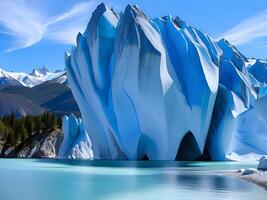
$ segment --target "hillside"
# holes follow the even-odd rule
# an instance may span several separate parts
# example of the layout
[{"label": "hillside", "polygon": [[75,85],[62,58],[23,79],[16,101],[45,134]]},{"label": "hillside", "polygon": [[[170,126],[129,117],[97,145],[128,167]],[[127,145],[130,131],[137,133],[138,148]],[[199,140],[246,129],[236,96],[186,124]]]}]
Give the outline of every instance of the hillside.
[{"label": "hillside", "polygon": [[32,88],[25,87],[21,86],[15,86],[7,87],[2,90],[2,92],[6,93],[17,94],[29,99],[33,102],[40,105],[54,98],[68,90],[70,90],[67,86],[57,83],[53,83],[51,84],[41,84]]},{"label": "hillside", "polygon": [[29,115],[38,115],[43,113],[45,111],[40,106],[34,103],[30,100],[20,95],[16,94],[8,94],[0,92],[0,116],[11,114],[13,113],[18,117]]},{"label": "hillside", "polygon": [[[69,87],[65,84],[54,82],[46,82],[31,88],[23,86],[12,86],[1,89],[0,90],[1,93],[4,94],[14,95],[14,100],[19,97],[30,101],[37,106],[42,108],[47,111],[61,113],[65,114],[72,113],[79,115],[79,110],[76,102]],[[0,115],[5,115],[10,113],[4,113],[4,110]]]}]

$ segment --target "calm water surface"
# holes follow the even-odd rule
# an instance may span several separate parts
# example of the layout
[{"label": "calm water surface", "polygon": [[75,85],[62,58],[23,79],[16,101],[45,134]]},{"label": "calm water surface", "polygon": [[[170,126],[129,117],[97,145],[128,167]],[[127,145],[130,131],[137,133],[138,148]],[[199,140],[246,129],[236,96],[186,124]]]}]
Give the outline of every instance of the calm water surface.
[{"label": "calm water surface", "polygon": [[182,200],[186,199],[195,200],[193,199],[204,200],[216,199],[233,200],[267,200],[267,192],[263,189],[255,185],[233,177],[223,176],[228,171],[232,171],[242,167],[255,167],[257,163],[244,163],[216,162],[157,162],[105,161],[62,161],[30,160],[0,159],[0,200],[105,200],[130,200],[134,199],[155,200],[159,199],[163,200],[172,199]]}]

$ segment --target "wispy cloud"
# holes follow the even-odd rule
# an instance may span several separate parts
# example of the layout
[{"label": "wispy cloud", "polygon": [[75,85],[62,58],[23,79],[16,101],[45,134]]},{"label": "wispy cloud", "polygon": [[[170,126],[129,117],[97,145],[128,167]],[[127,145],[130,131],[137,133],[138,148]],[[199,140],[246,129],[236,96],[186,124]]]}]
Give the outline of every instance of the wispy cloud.
[{"label": "wispy cloud", "polygon": [[222,34],[217,37],[217,39],[225,38],[226,39],[233,44],[237,45],[247,43],[257,39],[261,39],[267,36],[267,9],[263,11],[242,21],[229,30]]},{"label": "wispy cloud", "polygon": [[[79,31],[83,31],[90,17],[90,13],[94,9],[96,2],[90,1],[80,2],[75,4],[70,8],[63,12],[57,15],[53,16],[48,16],[42,8],[42,5],[34,6],[27,1],[21,0],[0,0],[0,33],[4,34],[9,35],[13,38],[13,40],[9,48],[5,51],[10,52],[19,49],[29,47],[39,42],[44,39],[50,40],[54,42],[69,44],[73,44],[76,36]],[[49,1],[45,1],[46,4]]]},{"label": "wispy cloud", "polygon": [[78,16],[83,16],[85,12],[89,13],[90,9],[94,6],[94,3],[90,1],[88,2],[75,4],[71,9],[59,15],[52,17],[46,25],[49,25],[63,21],[67,19],[74,18]]},{"label": "wispy cloud", "polygon": [[7,50],[10,51],[20,48],[24,48],[33,45],[41,40],[44,32],[45,27],[42,26],[42,21],[41,17],[38,12],[30,9],[25,5],[23,1],[4,1],[6,0],[0,2],[0,23],[5,30],[0,32],[3,33],[8,34],[14,37],[15,41],[15,45]]},{"label": "wispy cloud", "polygon": [[74,44],[76,36],[79,32],[84,31],[85,26],[88,22],[91,16],[91,13],[95,7],[96,2],[87,2],[85,3],[80,3],[75,5],[69,10],[61,14],[51,18],[46,25],[47,27],[45,37],[56,42],[70,44]]}]

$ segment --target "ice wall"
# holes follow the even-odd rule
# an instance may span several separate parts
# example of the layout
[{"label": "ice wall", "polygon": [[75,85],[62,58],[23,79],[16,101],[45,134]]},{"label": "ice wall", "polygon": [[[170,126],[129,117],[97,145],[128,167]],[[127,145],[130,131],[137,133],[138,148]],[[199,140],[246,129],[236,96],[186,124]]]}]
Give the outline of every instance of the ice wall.
[{"label": "ice wall", "polygon": [[[96,8],[84,33],[79,33],[77,37],[77,45],[73,47],[71,54],[66,53],[65,58],[67,72],[71,89],[81,111],[84,126],[91,140],[95,159],[129,159],[133,160],[147,158],[154,160],[173,160],[179,157],[178,152],[195,152],[189,154],[191,160],[199,159],[205,150],[211,159],[218,160],[227,159],[231,153],[257,152],[262,154],[266,152],[265,141],[266,133],[265,118],[256,109],[260,102],[259,98],[264,96],[266,90],[265,83],[266,79],[258,71],[263,70],[265,61],[248,59],[244,56],[233,46],[225,40],[217,42],[201,31],[188,25],[179,18],[166,17],[151,19],[144,14],[137,6],[128,5],[123,13],[119,15],[102,3]],[[256,126],[265,131],[260,133]],[[258,135],[257,139],[253,139],[253,134]],[[257,122],[261,119],[259,126],[253,122]],[[250,122],[244,124],[244,119]]]},{"label": "ice wall", "polygon": [[59,158],[62,159],[72,158],[73,159],[93,159],[93,153],[90,139],[85,129],[84,128],[83,124],[79,118],[78,119],[73,115],[69,115],[71,116],[64,116],[63,119],[63,140],[59,150]]}]

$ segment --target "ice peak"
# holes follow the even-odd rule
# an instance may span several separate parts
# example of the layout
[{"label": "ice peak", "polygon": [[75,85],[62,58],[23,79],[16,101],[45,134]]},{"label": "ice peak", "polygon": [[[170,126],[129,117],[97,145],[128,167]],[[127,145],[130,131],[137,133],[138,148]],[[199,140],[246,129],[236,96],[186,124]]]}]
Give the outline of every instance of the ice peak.
[{"label": "ice peak", "polygon": [[[99,4],[92,14],[92,16],[90,20],[84,33],[84,36],[87,37],[96,29],[96,27],[100,25],[104,27],[105,26],[107,26],[104,24],[108,24],[116,28],[118,20],[118,16],[114,11],[113,9],[109,9],[104,3],[100,3],[102,4]],[[92,36],[93,35],[89,36],[92,37]],[[100,20],[103,19],[102,21]]]},{"label": "ice peak", "polygon": [[218,43],[220,45],[225,45],[229,47],[233,47],[232,46],[225,38],[223,38],[219,40]]},{"label": "ice peak", "polygon": [[231,43],[226,40],[227,39],[222,38],[222,39],[218,41],[218,44],[220,47],[224,52],[224,56],[228,58],[229,59],[234,58],[232,57],[240,59],[244,61],[247,61],[247,58],[241,53],[239,51],[234,45],[230,44]]},{"label": "ice peak", "polygon": [[76,42],[78,46],[80,42],[80,41],[83,36],[83,34],[79,32],[76,38]]},{"label": "ice peak", "polygon": [[139,16],[140,17],[148,18],[142,11],[139,7],[140,6],[136,5],[128,4],[125,10],[124,15],[129,15],[129,14],[134,16],[135,17]]},{"label": "ice peak", "polygon": [[100,14],[100,15],[103,14],[106,10],[110,10],[109,9],[106,5],[106,4],[102,2],[103,3],[99,4],[93,13],[93,15]]},{"label": "ice peak", "polygon": [[69,56],[70,58],[70,53],[66,51],[64,55],[65,59],[65,61],[68,60]]},{"label": "ice peak", "polygon": [[[118,18],[118,14],[113,10],[113,8],[110,9],[105,3],[100,3],[102,4],[99,4],[92,14],[92,16],[89,22],[89,25],[98,21],[99,21],[100,18],[104,15],[106,14],[104,13],[108,13],[106,17],[109,18]],[[108,20],[114,21],[114,19],[110,19]]]},{"label": "ice peak", "polygon": [[177,16],[174,21],[175,24],[179,27],[183,27],[186,23],[178,16]]},{"label": "ice peak", "polygon": [[228,49],[234,52],[236,52],[240,54],[240,53],[234,45],[230,44],[230,42],[224,38],[220,39],[218,42],[219,46],[223,49]]}]

